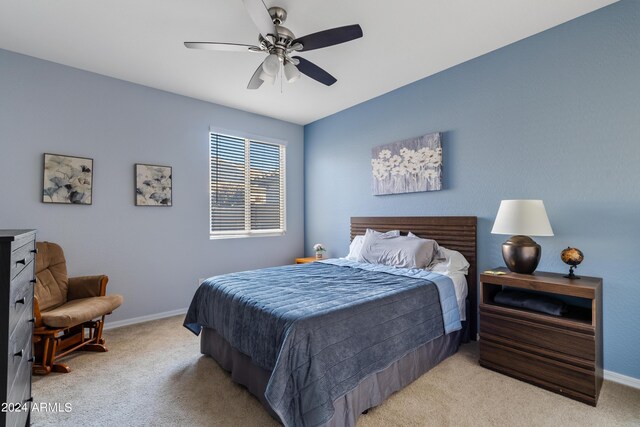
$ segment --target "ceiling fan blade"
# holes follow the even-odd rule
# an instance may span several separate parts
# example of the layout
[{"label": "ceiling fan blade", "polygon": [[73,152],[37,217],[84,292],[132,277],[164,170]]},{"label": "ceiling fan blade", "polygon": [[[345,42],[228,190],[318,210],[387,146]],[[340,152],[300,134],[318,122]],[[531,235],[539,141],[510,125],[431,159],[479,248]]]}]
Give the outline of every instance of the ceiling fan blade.
[{"label": "ceiling fan blade", "polygon": [[299,60],[297,67],[300,72],[317,81],[328,86],[330,86],[335,83],[337,79],[321,68],[309,61],[301,57],[297,56],[292,58]]},{"label": "ceiling fan blade", "polygon": [[251,18],[262,36],[265,37],[269,34],[275,34],[275,27],[271,17],[267,9],[262,0],[242,0],[245,7]]},{"label": "ceiling fan blade", "polygon": [[292,41],[292,45],[299,43],[303,45],[303,48],[299,51],[307,51],[330,46],[350,41],[362,37],[363,33],[361,27],[357,24],[321,31],[301,37]]},{"label": "ceiling fan blade", "polygon": [[240,44],[230,43],[208,42],[184,42],[184,44],[187,48],[220,51],[245,52],[247,51],[252,52],[263,52],[260,48],[256,46]]},{"label": "ceiling fan blade", "polygon": [[248,89],[254,90],[257,89],[262,85],[263,81],[264,80],[260,79],[260,75],[262,70],[262,63],[260,63],[260,64],[254,73],[249,82],[247,86],[247,90]]}]

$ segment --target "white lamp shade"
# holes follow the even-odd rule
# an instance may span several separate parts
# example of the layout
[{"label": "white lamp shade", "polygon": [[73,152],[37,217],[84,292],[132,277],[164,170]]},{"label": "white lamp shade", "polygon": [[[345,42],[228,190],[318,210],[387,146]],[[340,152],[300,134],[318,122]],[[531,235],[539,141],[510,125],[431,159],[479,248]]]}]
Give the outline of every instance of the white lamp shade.
[{"label": "white lamp shade", "polygon": [[275,81],[275,75],[272,75],[267,73],[263,70],[262,70],[259,76],[259,77],[263,82],[273,84]]},{"label": "white lamp shade", "polygon": [[301,74],[297,67],[293,64],[292,63],[287,61],[284,66],[284,73],[286,80],[290,83],[292,83],[299,79]]},{"label": "white lamp shade", "polygon": [[280,66],[280,60],[278,56],[274,54],[270,54],[264,61],[262,65],[263,71],[268,74],[274,76],[278,73]]},{"label": "white lamp shade", "polygon": [[494,234],[517,235],[532,236],[552,236],[554,235],[542,200],[502,200],[491,233]]}]

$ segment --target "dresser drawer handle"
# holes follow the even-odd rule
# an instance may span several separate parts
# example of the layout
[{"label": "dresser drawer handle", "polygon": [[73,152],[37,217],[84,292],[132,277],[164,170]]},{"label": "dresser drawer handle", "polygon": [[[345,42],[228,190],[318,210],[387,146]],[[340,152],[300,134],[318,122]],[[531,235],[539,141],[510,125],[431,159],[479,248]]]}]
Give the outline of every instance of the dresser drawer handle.
[{"label": "dresser drawer handle", "polygon": [[25,265],[26,265],[27,260],[28,259],[24,258],[21,260],[16,261],[16,265],[20,264]]},{"label": "dresser drawer handle", "polygon": [[15,357],[22,357],[23,355],[23,350],[18,351],[20,352],[14,353],[13,357],[14,356]]},{"label": "dresser drawer handle", "polygon": [[18,304],[25,304],[25,298],[23,297],[15,301],[16,306]]}]

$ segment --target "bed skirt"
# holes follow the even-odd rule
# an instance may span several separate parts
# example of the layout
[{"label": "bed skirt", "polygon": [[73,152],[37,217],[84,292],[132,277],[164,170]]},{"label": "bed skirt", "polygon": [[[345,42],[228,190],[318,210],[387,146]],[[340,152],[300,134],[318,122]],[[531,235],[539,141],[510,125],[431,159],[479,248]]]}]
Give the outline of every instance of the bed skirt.
[{"label": "bed skirt", "polygon": [[[429,370],[457,351],[467,328],[467,322],[463,322],[463,329],[440,337],[422,345],[394,362],[386,368],[365,378],[352,390],[334,401],[335,414],[323,427],[353,427],[361,413],[382,403],[393,393],[405,387]],[[280,419],[271,408],[264,396],[271,372],[253,364],[248,356],[235,349],[213,329],[204,327],[201,336],[201,352],[214,358],[221,367],[230,373],[233,381],[244,386],[260,400],[271,416],[278,420]]]}]

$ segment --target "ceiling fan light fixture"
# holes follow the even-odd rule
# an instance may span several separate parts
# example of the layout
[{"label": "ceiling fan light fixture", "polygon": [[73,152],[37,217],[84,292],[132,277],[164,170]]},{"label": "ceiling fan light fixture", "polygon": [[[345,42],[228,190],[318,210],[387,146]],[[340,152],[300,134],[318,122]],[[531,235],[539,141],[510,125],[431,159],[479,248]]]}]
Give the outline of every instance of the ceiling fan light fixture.
[{"label": "ceiling fan light fixture", "polygon": [[296,66],[292,63],[288,61],[287,61],[284,66],[284,74],[287,81],[287,82],[292,83],[299,79],[301,75],[301,73]]},{"label": "ceiling fan light fixture", "polygon": [[261,80],[266,83],[274,84],[275,82],[276,74],[272,75],[266,72],[265,71],[263,66],[263,69],[260,74],[259,76],[260,80]]},{"label": "ceiling fan light fixture", "polygon": [[275,54],[270,54],[264,61],[262,65],[263,70],[265,73],[275,77],[278,72],[280,68],[280,63],[281,65],[280,58]]}]

